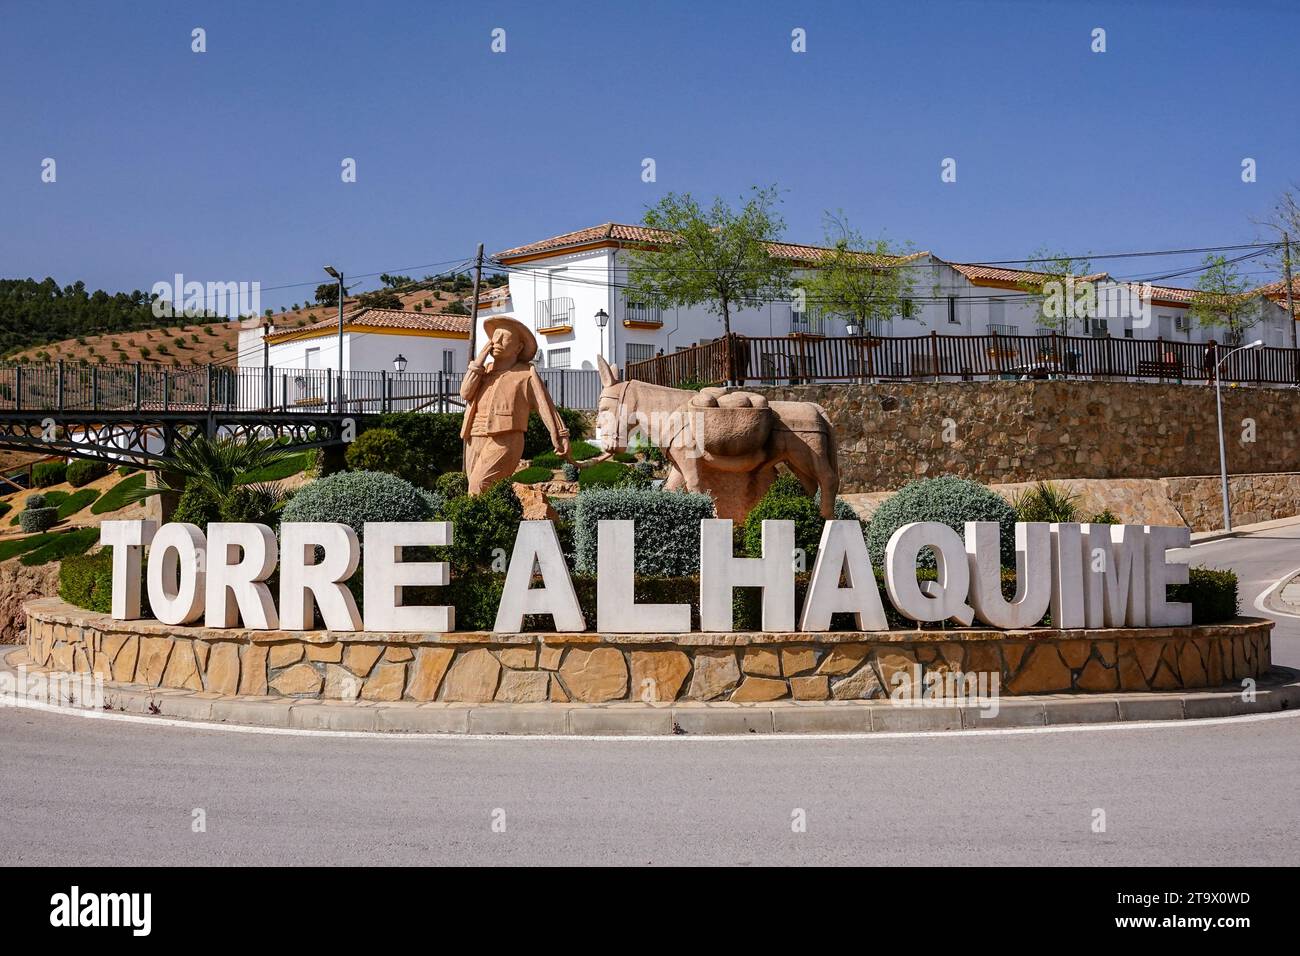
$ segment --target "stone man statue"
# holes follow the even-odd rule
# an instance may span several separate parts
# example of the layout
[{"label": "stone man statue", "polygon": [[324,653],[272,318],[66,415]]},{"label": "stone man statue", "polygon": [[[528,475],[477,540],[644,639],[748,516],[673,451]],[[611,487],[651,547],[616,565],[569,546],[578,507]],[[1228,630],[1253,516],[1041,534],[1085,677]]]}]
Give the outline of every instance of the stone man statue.
[{"label": "stone man statue", "polygon": [[470,362],[460,388],[460,394],[467,404],[461,435],[466,443],[466,470],[469,494],[478,494],[516,473],[523,452],[525,435],[530,411],[537,411],[548,431],[556,453],[563,457],[569,452],[569,435],[552,402],[544,382],[531,362],[539,347],[530,329],[512,317],[503,315],[488,318],[483,325],[489,341]]}]

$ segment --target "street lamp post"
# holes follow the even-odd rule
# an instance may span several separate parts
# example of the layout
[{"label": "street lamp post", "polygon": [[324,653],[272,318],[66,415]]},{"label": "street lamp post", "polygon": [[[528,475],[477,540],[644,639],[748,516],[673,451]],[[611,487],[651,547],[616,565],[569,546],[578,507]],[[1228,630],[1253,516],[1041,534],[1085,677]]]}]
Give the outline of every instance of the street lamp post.
[{"label": "street lamp post", "polygon": [[338,389],[337,394],[338,412],[343,413],[343,350],[344,326],[344,303],[345,291],[343,274],[330,265],[326,265],[323,270],[338,281],[338,329],[337,340],[338,362]]},{"label": "street lamp post", "polygon": [[605,356],[605,329],[609,320],[609,315],[602,307],[594,316],[597,325],[600,330],[600,351],[602,356],[608,361],[608,356]]},{"label": "street lamp post", "polygon": [[1222,505],[1224,520],[1224,529],[1227,533],[1232,531],[1227,470],[1220,382],[1222,363],[1235,352],[1260,348],[1264,344],[1262,340],[1256,340],[1248,344],[1231,350],[1219,358],[1220,345],[1214,342],[1214,355],[1216,360],[1214,370],[1218,440],[1220,463]]}]

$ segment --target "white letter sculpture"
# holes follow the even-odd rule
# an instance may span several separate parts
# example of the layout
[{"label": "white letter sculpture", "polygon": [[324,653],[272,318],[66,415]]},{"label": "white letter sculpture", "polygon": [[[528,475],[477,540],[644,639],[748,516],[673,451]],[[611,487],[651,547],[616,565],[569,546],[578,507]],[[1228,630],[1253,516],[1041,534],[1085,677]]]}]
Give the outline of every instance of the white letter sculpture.
[{"label": "white letter sculpture", "polygon": [[[891,537],[886,547],[886,585],[891,600],[900,613],[916,622],[936,622],[950,619],[962,625],[970,625],[974,618],[974,610],[967,602],[970,574],[965,547],[960,536],[951,528],[939,522],[913,522],[898,528]],[[928,546],[934,551],[938,573],[938,586],[923,591],[916,577],[916,561],[919,551]]]},{"label": "white letter sculpture", "polygon": [[1052,523],[1050,527],[1052,540],[1051,557],[1052,580],[1051,617],[1052,627],[1057,629],[1082,628],[1086,622],[1084,597],[1082,592],[1084,561],[1084,541],[1079,523]]},{"label": "white letter sculpture", "polygon": [[151,542],[158,528],[157,522],[149,520],[130,520],[126,521],[104,521],[100,527],[100,545],[113,548],[111,617],[120,620],[133,620],[141,617],[141,588],[142,552]]},{"label": "white letter sculpture", "polygon": [[454,629],[454,608],[447,606],[402,605],[401,589],[405,587],[426,586],[446,586],[450,577],[447,562],[411,562],[402,560],[401,549],[405,547],[439,547],[452,543],[452,526],[450,522],[423,521],[419,522],[365,522],[363,529],[365,553],[363,580],[365,602],[364,619],[365,629],[369,631],[446,633]]},{"label": "white letter sculpture", "polygon": [[[857,630],[883,631],[889,629],[860,524],[852,520],[831,520],[825,522],[799,626],[800,631],[829,631],[834,613],[853,613]],[[840,587],[841,574],[846,579],[848,587]]]},{"label": "white letter sculpture", "polygon": [[[314,624],[313,606],[319,607],[326,630],[361,630],[361,619],[352,594],[343,583],[351,577],[360,562],[360,548],[357,535],[351,527],[343,523],[306,522],[281,524],[281,542],[280,605],[282,630],[310,630]],[[316,547],[323,548],[323,559],[316,561]]]},{"label": "white letter sculpture", "polygon": [[1168,564],[1165,558],[1165,550],[1190,547],[1190,529],[1186,527],[1156,527],[1146,526],[1146,546],[1147,625],[1153,627],[1187,626],[1192,623],[1192,606],[1188,603],[1167,601],[1167,585],[1186,584],[1189,579],[1189,566],[1185,563]]},{"label": "white letter sculpture", "polygon": [[162,526],[153,537],[148,558],[147,585],[151,608],[156,619],[163,624],[177,625],[193,623],[203,616],[205,591],[206,538],[198,526],[188,523],[169,523]]},{"label": "white letter sculpture", "polygon": [[733,555],[732,521],[728,519],[701,519],[700,593],[701,627],[703,631],[730,631],[733,623],[732,590],[737,587],[762,587],[761,629],[765,631],[784,632],[793,631],[795,626],[793,553],[795,544],[794,522],[789,520],[763,520],[761,530],[763,556],[759,558],[738,558]]},{"label": "white letter sculpture", "polygon": [[1000,530],[998,522],[965,522],[965,548],[968,556],[971,580],[970,599],[978,619],[993,627],[1011,629],[1031,628],[1040,621],[1049,608],[1052,591],[1050,548],[1051,542],[1049,524],[1041,522],[1015,523],[1016,568],[1017,572],[1015,597],[1008,603],[1001,590]]},{"label": "white letter sculpture", "polygon": [[1091,628],[1112,627],[1144,627],[1147,622],[1145,535],[1143,526],[1125,525],[1085,524],[1082,531],[1085,544],[1084,595],[1087,627]]},{"label": "white letter sculpture", "polygon": [[257,630],[273,630],[279,627],[278,615],[269,587],[264,583],[277,567],[276,534],[263,524],[211,522],[208,526],[209,559],[207,568],[205,625],[210,628],[234,628],[241,617],[246,628]]},{"label": "white letter sculpture", "polygon": [[691,611],[689,604],[636,604],[635,599],[635,549],[634,520],[603,520],[598,523],[597,630],[608,633],[684,633],[690,631]]},{"label": "white letter sculpture", "polygon": [[[557,632],[583,631],[586,626],[553,524],[548,520],[528,520],[520,523],[494,625],[494,633],[516,633],[522,630],[524,616],[530,614],[550,614]],[[530,588],[534,566],[540,569],[542,587]]]}]

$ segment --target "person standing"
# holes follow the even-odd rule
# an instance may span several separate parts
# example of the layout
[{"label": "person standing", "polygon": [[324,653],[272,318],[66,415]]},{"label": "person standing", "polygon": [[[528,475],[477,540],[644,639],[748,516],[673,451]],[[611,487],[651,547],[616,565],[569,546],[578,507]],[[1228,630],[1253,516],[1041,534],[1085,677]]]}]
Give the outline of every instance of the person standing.
[{"label": "person standing", "polygon": [[556,453],[564,458],[569,454],[569,434],[550,397],[545,384],[532,362],[538,347],[531,330],[511,316],[501,315],[488,318],[483,325],[489,340],[469,365],[460,387],[460,394],[467,404],[461,434],[466,444],[466,468],[469,494],[478,494],[516,473],[522,455],[529,414],[536,410],[547,429]]}]

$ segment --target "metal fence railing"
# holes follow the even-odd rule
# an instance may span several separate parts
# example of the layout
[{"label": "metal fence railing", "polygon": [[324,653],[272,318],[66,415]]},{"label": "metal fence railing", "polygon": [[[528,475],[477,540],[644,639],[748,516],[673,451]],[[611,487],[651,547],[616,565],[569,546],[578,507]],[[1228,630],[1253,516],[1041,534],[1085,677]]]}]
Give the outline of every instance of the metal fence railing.
[{"label": "metal fence railing", "polygon": [[[456,412],[464,408],[458,392],[464,373],[363,371],[340,374],[328,369],[294,369],[212,366],[168,366],[143,363],[89,365],[60,363],[44,365],[0,365],[0,411],[153,412],[254,412],[258,411],[363,414],[408,411]],[[598,372],[586,369],[538,369],[556,405],[590,411],[596,407],[600,390]]]},{"label": "metal fence railing", "polygon": [[[782,383],[846,380],[900,380],[971,381],[980,379],[1083,378],[1185,382],[1213,381],[1214,344],[1206,343],[1050,334],[1026,335],[943,335],[933,332],[927,335],[888,337],[751,337],[734,334],[711,342],[627,365],[627,377],[664,385],[731,382]],[[1229,354],[1223,365],[1222,379],[1240,384],[1277,386],[1300,385],[1300,349],[1262,347]],[[1222,357],[1230,346],[1223,345],[1217,355]]]}]

